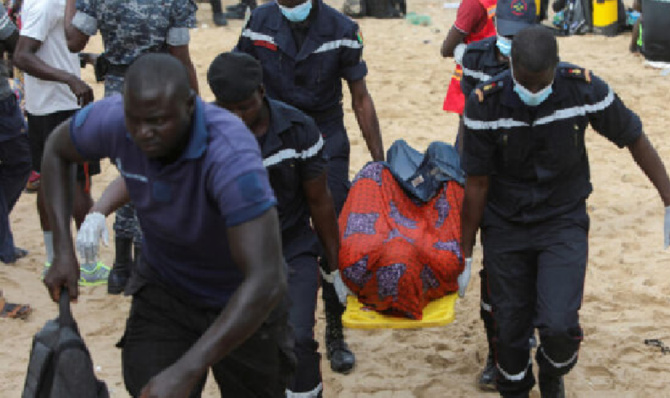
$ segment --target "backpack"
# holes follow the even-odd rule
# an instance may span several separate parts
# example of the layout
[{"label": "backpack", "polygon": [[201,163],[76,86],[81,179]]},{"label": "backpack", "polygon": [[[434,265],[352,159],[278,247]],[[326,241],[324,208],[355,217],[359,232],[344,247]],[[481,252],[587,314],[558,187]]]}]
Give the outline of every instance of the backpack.
[{"label": "backpack", "polygon": [[60,297],[58,318],[48,321],[42,329],[34,336],[22,398],[110,398],[106,385],[95,377],[91,356],[79,332],[75,321],[71,313],[69,295],[64,287]]}]

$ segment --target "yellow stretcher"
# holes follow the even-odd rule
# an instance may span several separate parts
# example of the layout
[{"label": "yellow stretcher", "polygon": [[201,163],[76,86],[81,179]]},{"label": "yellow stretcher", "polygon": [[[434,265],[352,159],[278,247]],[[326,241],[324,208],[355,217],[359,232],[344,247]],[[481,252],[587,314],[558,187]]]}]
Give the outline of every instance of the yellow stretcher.
[{"label": "yellow stretcher", "polygon": [[384,315],[364,306],[355,296],[348,296],[347,307],[345,312],[342,317],[343,325],[349,328],[372,329],[395,328],[422,328],[443,326],[452,322],[455,316],[454,309],[457,296],[456,292],[431,302],[423,309],[423,317],[420,321],[406,318]]}]

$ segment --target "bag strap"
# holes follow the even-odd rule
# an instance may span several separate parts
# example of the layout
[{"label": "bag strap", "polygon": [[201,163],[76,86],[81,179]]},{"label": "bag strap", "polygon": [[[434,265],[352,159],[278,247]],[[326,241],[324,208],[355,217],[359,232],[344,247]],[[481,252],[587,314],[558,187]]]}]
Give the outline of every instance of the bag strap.
[{"label": "bag strap", "polygon": [[76,325],[75,321],[71,312],[70,303],[70,296],[67,289],[64,285],[61,289],[59,304],[59,312],[58,323],[62,326],[74,326]]}]

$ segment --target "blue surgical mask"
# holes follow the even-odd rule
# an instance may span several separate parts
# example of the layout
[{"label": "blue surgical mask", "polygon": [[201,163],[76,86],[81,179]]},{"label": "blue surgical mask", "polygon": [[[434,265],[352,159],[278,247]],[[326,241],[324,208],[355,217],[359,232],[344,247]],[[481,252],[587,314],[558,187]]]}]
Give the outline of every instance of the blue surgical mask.
[{"label": "blue surgical mask", "polygon": [[536,107],[546,100],[553,91],[553,81],[549,85],[537,92],[533,93],[529,90],[516,81],[515,77],[514,79],[513,69],[511,69],[511,73],[514,84],[513,90],[525,104],[532,107]]},{"label": "blue surgical mask", "polygon": [[498,35],[497,38],[496,45],[502,55],[506,57],[509,57],[511,53],[512,41],[512,40],[507,38],[503,36]]},{"label": "blue surgical mask", "polygon": [[294,22],[301,22],[306,20],[310,13],[312,6],[312,0],[308,0],[303,3],[291,8],[285,7],[277,3],[282,13],[289,21]]}]

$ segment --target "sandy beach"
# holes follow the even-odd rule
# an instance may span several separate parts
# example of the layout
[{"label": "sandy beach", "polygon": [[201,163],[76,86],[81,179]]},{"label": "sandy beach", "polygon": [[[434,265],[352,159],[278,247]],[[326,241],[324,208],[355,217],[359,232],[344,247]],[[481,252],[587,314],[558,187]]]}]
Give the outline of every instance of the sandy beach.
[{"label": "sandy beach", "polygon": [[[670,346],[670,251],[663,251],[663,206],[656,192],[625,149],[621,150],[591,130],[586,134],[594,189],[588,203],[591,220],[589,261],[581,319],[585,335],[576,368],[565,378],[568,397],[670,397],[670,355],[663,355],[658,348],[645,346],[644,339],[660,339]],[[486,357],[484,328],[479,318],[479,278],[475,273],[465,298],[456,303],[456,321],[445,327],[417,330],[346,330],[347,340],[357,356],[357,368],[349,375],[334,374],[323,356],[324,397],[398,398],[419,397],[496,397],[476,390],[475,379]],[[443,1],[420,0],[408,2],[408,10],[432,17],[431,26],[410,25],[406,20],[359,20],[365,40],[364,57],[370,70],[366,81],[376,105],[386,149],[400,137],[421,150],[433,141],[454,142],[458,117],[442,111],[442,104],[454,63],[439,56],[439,47],[456,16],[456,10],[443,7]],[[24,194],[11,215],[16,244],[30,251],[30,255],[12,265],[0,264],[0,287],[10,302],[30,303],[35,310],[27,321],[0,319],[0,398],[21,396],[32,337],[58,310],[51,301],[39,277],[46,257],[33,194]],[[559,38],[560,59],[584,66],[606,80],[629,107],[641,116],[647,134],[666,164],[670,164],[670,132],[666,124],[670,100],[670,76],[662,76],[659,70],[645,66],[642,58],[628,53],[630,32],[611,38],[595,35]],[[82,288],[79,302],[74,307],[75,317],[92,354],[98,377],[106,381],[114,398],[127,397],[122,379],[120,351],[114,346],[123,332],[130,298],[107,295],[106,286]],[[207,66],[218,53],[232,49],[242,28],[242,21],[233,21],[225,28],[214,27],[208,3],[199,3],[198,28],[192,31],[190,49],[198,75],[201,94],[206,100],[214,99],[206,83]],[[351,176],[370,159],[345,93],[345,121],[351,141]],[[115,167],[104,161],[101,175],[94,178],[94,199],[118,175]],[[95,82],[90,66],[82,72],[95,91],[96,99],[103,96],[103,87]],[[323,342],[324,317],[320,307],[317,316],[317,337]],[[92,38],[86,51],[99,52],[103,48],[99,37]],[[113,248],[103,247],[102,260],[110,266],[113,260]],[[204,397],[220,396],[211,376]],[[475,249],[475,272],[480,269],[481,247]],[[332,5],[339,8],[342,0],[336,0]],[[530,396],[539,398],[537,387]],[[113,217],[108,218],[110,234]]]}]

